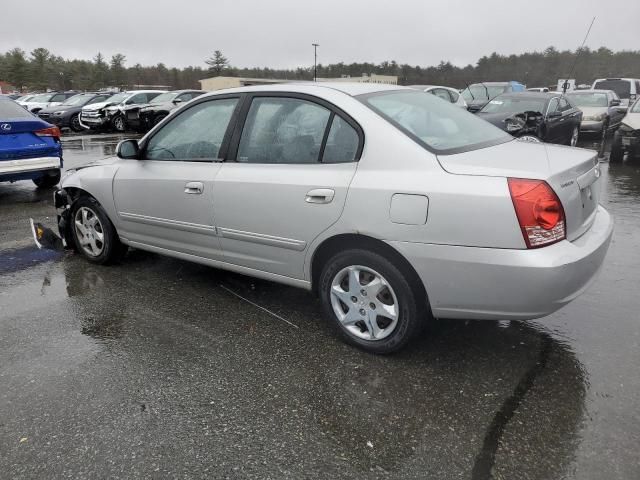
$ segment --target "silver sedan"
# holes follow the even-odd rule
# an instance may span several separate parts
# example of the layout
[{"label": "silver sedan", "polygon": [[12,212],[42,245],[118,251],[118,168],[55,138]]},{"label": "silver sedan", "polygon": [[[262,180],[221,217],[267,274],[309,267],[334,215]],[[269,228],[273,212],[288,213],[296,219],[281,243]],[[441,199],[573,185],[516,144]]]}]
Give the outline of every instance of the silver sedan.
[{"label": "silver sedan", "polygon": [[366,84],[322,83],[238,88],[204,95],[184,105],[139,141],[127,140],[118,145],[116,157],[68,172],[56,194],[60,229],[66,241],[92,262],[102,264],[120,260],[128,246],[311,290],[318,294],[331,324],[344,340],[373,353],[388,353],[402,348],[435,318],[528,320],[550,314],[582,293],[603,263],[612,233],[612,217],[598,204],[600,171],[595,152],[552,145],[524,143],[462,109],[426,93],[403,87]]}]

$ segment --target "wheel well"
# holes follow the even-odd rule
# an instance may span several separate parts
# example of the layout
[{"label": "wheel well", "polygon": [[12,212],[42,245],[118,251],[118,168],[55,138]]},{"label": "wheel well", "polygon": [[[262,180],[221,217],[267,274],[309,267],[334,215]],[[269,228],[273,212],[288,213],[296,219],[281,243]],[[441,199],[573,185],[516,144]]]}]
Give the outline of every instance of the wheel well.
[{"label": "wheel well", "polygon": [[323,241],[313,254],[311,266],[311,272],[312,290],[317,294],[317,288],[323,265],[335,254],[348,249],[353,249],[357,248],[372,251],[383,256],[393,263],[407,278],[417,297],[425,299],[426,307],[431,308],[425,286],[417,273],[413,267],[404,256],[388,244],[372,237],[360,234],[340,234]]}]

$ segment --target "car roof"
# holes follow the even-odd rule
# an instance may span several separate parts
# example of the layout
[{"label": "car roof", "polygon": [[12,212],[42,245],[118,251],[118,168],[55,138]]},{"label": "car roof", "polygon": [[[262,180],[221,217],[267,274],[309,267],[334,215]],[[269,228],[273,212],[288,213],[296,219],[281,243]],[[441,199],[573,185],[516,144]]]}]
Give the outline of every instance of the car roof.
[{"label": "car roof", "polygon": [[291,83],[284,83],[265,85],[249,86],[218,90],[209,93],[208,95],[217,95],[231,93],[258,92],[264,91],[269,92],[288,92],[297,93],[320,94],[329,89],[341,92],[350,96],[355,96],[387,91],[404,90],[415,91],[415,89],[396,85],[350,82],[293,82]]}]

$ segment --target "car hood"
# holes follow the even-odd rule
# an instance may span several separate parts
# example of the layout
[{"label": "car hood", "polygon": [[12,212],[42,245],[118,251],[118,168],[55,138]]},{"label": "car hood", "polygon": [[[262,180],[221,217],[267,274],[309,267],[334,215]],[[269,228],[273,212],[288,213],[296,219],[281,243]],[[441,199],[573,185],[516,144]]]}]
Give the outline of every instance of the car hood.
[{"label": "car hood", "polygon": [[102,159],[97,160],[75,167],[68,169],[69,172],[77,171],[88,168],[93,167],[106,166],[111,165],[118,161],[118,157],[114,156],[110,156]]},{"label": "car hood", "polygon": [[635,130],[640,130],[640,113],[629,113],[623,118],[623,123]]},{"label": "car hood", "polygon": [[109,102],[99,102],[97,103],[93,103],[93,104],[82,107],[83,112],[84,111],[99,110],[108,106],[114,105],[113,103]]},{"label": "car hood", "polygon": [[478,117],[498,127],[499,128],[504,129],[505,125],[505,120],[513,115],[513,114],[501,112],[499,113],[489,113],[477,112]]},{"label": "car hood", "polygon": [[40,111],[40,113],[54,113],[60,111],[69,111],[74,110],[78,111],[83,107],[75,106],[55,105],[57,106],[53,106],[45,108]]}]

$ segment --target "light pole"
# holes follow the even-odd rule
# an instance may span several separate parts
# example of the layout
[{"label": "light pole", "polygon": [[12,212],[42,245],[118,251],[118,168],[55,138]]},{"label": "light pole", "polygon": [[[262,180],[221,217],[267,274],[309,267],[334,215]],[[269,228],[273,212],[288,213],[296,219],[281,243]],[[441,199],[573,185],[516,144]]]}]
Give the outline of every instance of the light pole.
[{"label": "light pole", "polygon": [[314,48],[314,82],[318,81],[317,80],[317,47],[320,45],[316,43],[312,43],[312,45]]}]

